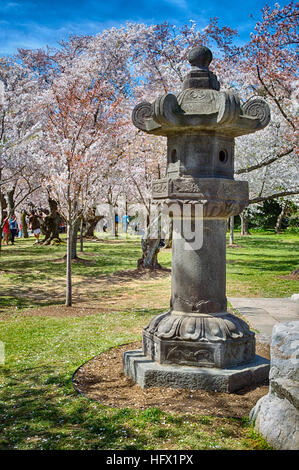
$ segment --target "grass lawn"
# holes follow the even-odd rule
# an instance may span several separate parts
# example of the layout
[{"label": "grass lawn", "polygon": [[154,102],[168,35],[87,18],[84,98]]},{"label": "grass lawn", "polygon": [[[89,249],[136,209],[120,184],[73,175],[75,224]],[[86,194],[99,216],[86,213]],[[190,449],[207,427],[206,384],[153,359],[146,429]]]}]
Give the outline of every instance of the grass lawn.
[{"label": "grass lawn", "polygon": [[298,280],[287,276],[299,265],[299,235],[294,235],[288,234],[280,235],[265,233],[257,233],[246,237],[236,236],[235,238],[236,248],[227,248],[227,295],[234,297],[288,297],[298,292]]},{"label": "grass lawn", "polygon": [[[79,255],[86,262],[73,264],[74,296],[74,307],[60,314],[47,314],[48,308],[63,305],[65,264],[60,261],[65,252],[65,246],[33,246],[33,238],[26,240],[17,240],[15,246],[3,247],[0,259],[0,339],[5,345],[5,363],[0,366],[0,449],[251,449],[268,449],[267,444],[248,423],[247,417],[242,418],[194,415],[177,415],[164,412],[157,408],[149,408],[144,410],[118,409],[102,405],[77,394],[73,388],[71,378],[77,367],[94,356],[113,347],[141,339],[142,329],[151,317],[169,306],[170,276],[138,278],[135,274],[126,276],[118,271],[133,270],[140,255],[139,241],[86,242],[84,253]],[[284,297],[298,291],[298,281],[285,277],[297,266],[299,258],[298,236],[260,234],[247,237],[236,237],[237,247],[227,249],[227,295],[242,296]],[[171,267],[171,251],[163,250],[158,261],[165,266]]]}]

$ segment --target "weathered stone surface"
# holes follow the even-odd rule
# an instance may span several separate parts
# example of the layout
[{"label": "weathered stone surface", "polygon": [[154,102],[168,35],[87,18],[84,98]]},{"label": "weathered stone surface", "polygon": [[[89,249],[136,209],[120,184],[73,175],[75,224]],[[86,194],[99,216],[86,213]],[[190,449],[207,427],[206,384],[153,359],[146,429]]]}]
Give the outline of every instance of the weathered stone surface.
[{"label": "weathered stone surface", "polygon": [[190,50],[188,57],[188,61],[192,67],[191,71],[187,75],[183,84],[183,90],[191,88],[201,89],[209,89],[220,90],[220,85],[216,76],[208,69],[213,57],[211,51],[207,47],[203,46],[199,46]]},{"label": "weathered stone surface", "polygon": [[[132,120],[135,126],[141,130],[146,130],[145,127],[145,120],[152,117],[152,106],[150,103],[146,102],[142,102],[135,106],[135,107],[133,111],[132,118]],[[158,124],[157,127],[159,127]]]},{"label": "weathered stone surface", "polygon": [[231,137],[202,132],[198,135],[186,132],[184,135],[170,135],[168,139],[167,162],[168,160],[167,171],[167,177],[177,178],[181,177],[206,178],[226,178],[233,179],[234,163],[234,139]]},{"label": "weathered stone surface", "polygon": [[[191,50],[188,57],[191,68],[183,83],[183,89],[175,95],[169,93],[157,97],[152,103],[146,102],[139,103],[133,110],[132,118],[135,126],[148,134],[167,136],[167,177],[153,182],[153,198],[159,207],[164,205],[173,222],[172,259],[172,279],[170,311],[154,318],[144,330],[143,339],[144,357],[126,356],[125,371],[142,386],[163,385],[214,389],[232,391],[255,380],[259,373],[264,377],[267,367],[257,368],[253,361],[255,354],[255,344],[254,333],[238,318],[227,313],[226,284],[226,230],[228,217],[239,214],[248,204],[248,182],[234,181],[234,138],[264,128],[269,122],[270,114],[268,105],[259,99],[247,101],[242,107],[239,97],[232,92],[222,92],[216,76],[208,69],[213,55],[206,46],[197,46]],[[242,367],[228,372],[228,367]]]},{"label": "weathered stone surface", "polygon": [[251,411],[250,418],[251,422],[255,421],[255,426],[273,448],[280,450],[299,450],[299,425],[298,410],[290,403],[288,399],[272,395],[267,395],[259,400],[255,408]]},{"label": "weathered stone surface", "polygon": [[[216,200],[219,202],[224,199],[231,200],[231,192],[229,195],[229,190],[237,193],[237,190],[234,191],[234,187],[238,186],[238,189],[243,188],[243,185],[238,185],[236,181],[226,180],[220,180],[217,178],[208,178],[204,179],[198,178],[164,178],[166,179],[154,180],[153,185],[153,196],[155,199],[174,198],[182,198],[185,194],[187,199],[188,197],[195,198],[200,200],[211,199]],[[248,196],[245,184],[244,188],[245,188],[243,196]]]},{"label": "weathered stone surface", "polygon": [[189,61],[192,67],[184,80],[183,89],[177,96],[169,93],[158,97],[153,103],[144,102],[137,105],[133,110],[132,119],[135,126],[144,131],[152,134],[168,136],[178,134],[183,134],[201,131],[219,132],[230,137],[235,137],[248,134],[266,127],[270,120],[270,111],[268,105],[260,99],[251,99],[242,107],[238,96],[231,92],[220,92],[220,85],[215,75],[208,69],[208,61],[202,57],[209,55],[212,61],[212,54],[210,50],[200,45],[190,50]]},{"label": "weathered stone surface", "polygon": [[274,325],[272,332],[271,345],[271,365],[270,380],[278,378],[283,378],[294,381],[295,383],[299,383],[299,321],[295,321],[293,322],[281,323]]},{"label": "weathered stone surface", "polygon": [[123,360],[124,373],[128,376],[142,388],[159,387],[180,388],[192,390],[199,389],[209,390],[219,392],[231,393],[245,387],[249,384],[256,385],[263,383],[267,380],[269,369],[269,361],[259,356],[255,356],[254,360],[248,364],[224,369],[212,368],[207,368],[173,365],[161,365],[151,360],[143,354],[142,350],[124,352]]},{"label": "weathered stone surface", "polygon": [[259,120],[261,126],[263,127],[267,126],[270,121],[270,110],[268,105],[261,99],[251,99],[244,105],[243,109],[244,115],[246,115],[254,118]]},{"label": "weathered stone surface", "polygon": [[274,448],[282,450],[299,450],[299,321],[275,324],[274,326],[271,341],[271,355],[270,382],[269,393],[260,399],[250,413],[250,420],[255,423],[256,428],[263,434],[266,439]]},{"label": "weathered stone surface", "polygon": [[145,355],[162,364],[181,364],[203,367],[213,367],[222,368],[251,362],[255,356],[255,340],[254,333],[250,331],[247,323],[231,314],[225,313],[221,315],[208,315],[192,313],[183,315],[169,312],[154,317],[143,332],[143,350]]},{"label": "weathered stone surface", "polygon": [[143,334],[143,348],[144,354],[161,364],[170,364],[189,365],[201,367],[209,367],[224,368],[241,364],[246,364],[252,361],[255,356],[255,342],[254,335],[245,337],[238,340],[219,342],[208,342],[184,341],[159,339],[156,335],[151,335],[144,331]]},{"label": "weathered stone surface", "polygon": [[226,219],[232,215],[238,215],[248,204],[248,183],[245,181],[236,181],[231,179],[217,178],[206,178],[181,177],[177,178],[168,178],[157,180],[153,182],[153,199],[157,201],[161,201],[168,205],[176,203],[183,204],[195,202],[203,204],[203,217],[216,218],[224,218]]}]

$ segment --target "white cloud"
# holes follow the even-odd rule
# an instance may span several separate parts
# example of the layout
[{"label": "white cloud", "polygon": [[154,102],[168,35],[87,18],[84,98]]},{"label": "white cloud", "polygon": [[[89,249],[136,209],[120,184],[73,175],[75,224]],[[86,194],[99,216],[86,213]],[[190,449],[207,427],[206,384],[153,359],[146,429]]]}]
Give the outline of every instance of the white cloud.
[{"label": "white cloud", "polygon": [[21,8],[22,5],[20,3],[14,2],[5,2],[5,1],[0,4],[0,11],[4,11],[2,12],[8,11],[12,9]]},{"label": "white cloud", "polygon": [[188,4],[187,4],[186,0],[164,0],[164,2],[169,3],[176,7],[178,7],[187,11],[188,10],[189,10]]},{"label": "white cloud", "polygon": [[10,27],[8,22],[0,20],[0,26],[3,25],[0,29],[0,56],[16,54],[19,48],[30,49],[34,49],[43,48],[47,46],[53,47],[57,46],[59,41],[66,39],[71,35],[75,34],[80,35],[89,34],[93,35],[106,29],[119,26],[121,25],[111,20],[104,22],[89,21],[80,23],[75,23],[69,22],[58,28],[53,28],[32,22],[28,22],[19,23]]}]

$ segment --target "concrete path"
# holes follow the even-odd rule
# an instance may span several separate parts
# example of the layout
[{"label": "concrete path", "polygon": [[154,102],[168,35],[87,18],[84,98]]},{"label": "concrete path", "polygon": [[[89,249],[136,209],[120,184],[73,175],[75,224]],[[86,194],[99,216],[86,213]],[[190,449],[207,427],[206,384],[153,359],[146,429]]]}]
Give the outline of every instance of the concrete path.
[{"label": "concrete path", "polygon": [[244,316],[254,330],[258,330],[258,334],[271,338],[273,326],[277,323],[282,322],[286,322],[295,320],[299,320],[299,301],[294,301],[290,298],[235,298],[229,297],[228,300],[234,308],[238,310],[242,316]]}]

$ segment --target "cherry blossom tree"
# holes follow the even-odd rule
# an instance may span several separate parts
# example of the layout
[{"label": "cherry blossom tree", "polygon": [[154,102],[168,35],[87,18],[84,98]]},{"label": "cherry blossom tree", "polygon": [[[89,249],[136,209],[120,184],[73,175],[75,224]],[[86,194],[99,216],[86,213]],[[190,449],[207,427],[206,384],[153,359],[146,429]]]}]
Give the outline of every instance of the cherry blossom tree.
[{"label": "cherry blossom tree", "polygon": [[[298,60],[296,49],[298,41],[297,29],[298,13],[295,6],[293,2],[281,8],[277,3],[273,9],[266,5],[262,11],[261,20],[257,22],[249,43],[240,48],[227,49],[228,68],[226,62],[219,65],[233,71],[230,77],[228,72],[223,75],[226,86],[237,90],[241,97],[246,100],[252,95],[261,97],[267,101],[271,109],[271,123],[259,135],[237,138],[236,153],[236,173],[240,179],[245,179],[249,181],[250,195],[250,204],[260,203],[266,200],[288,197],[292,199],[299,193],[298,184],[298,153],[296,143],[296,134],[298,117],[298,100],[296,95]],[[240,218],[246,223],[246,209]]]},{"label": "cherry blossom tree", "polygon": [[[93,207],[100,201],[109,201],[115,205],[118,194],[125,193],[130,200],[141,201],[150,208],[150,189],[152,182],[165,168],[165,138],[155,139],[155,145],[135,131],[130,121],[130,112],[138,100],[152,101],[159,93],[178,92],[188,68],[187,56],[189,49],[198,44],[204,44],[216,51],[212,66],[221,83],[222,89],[234,89],[244,102],[252,95],[261,96],[270,103],[272,111],[272,122],[261,134],[237,139],[236,148],[236,174],[250,182],[250,200],[252,204],[271,198],[295,195],[296,191],[294,174],[298,167],[294,157],[296,123],[295,74],[297,60],[294,49],[297,40],[295,31],[296,17],[294,2],[286,6],[265,7],[248,44],[237,48],[234,43],[237,32],[228,27],[220,27],[216,17],[201,31],[194,22],[182,28],[166,23],[155,25],[128,23],[123,27],[109,29],[95,36],[74,36],[60,43],[58,48],[33,51],[19,50],[20,71],[26,70],[24,77],[32,77],[30,84],[38,84],[40,117],[34,120],[37,127],[42,123],[39,145],[34,153],[44,174],[43,183],[49,188],[61,211],[74,225],[89,207]],[[26,142],[38,129],[33,128],[21,140]],[[72,201],[70,210],[67,201]]]},{"label": "cherry blossom tree", "polygon": [[158,139],[147,134],[135,130],[136,138],[127,146],[126,155],[126,159],[124,167],[131,191],[130,198],[139,204],[139,217],[141,226],[144,233],[141,240],[142,256],[138,259],[137,264],[138,268],[148,268],[152,269],[161,268],[157,258],[160,248],[160,240],[162,236],[160,225],[158,233],[154,234],[151,225],[155,212],[153,205],[151,194],[153,181],[164,176],[166,169],[166,144],[165,139]]},{"label": "cherry blossom tree", "polygon": [[100,174],[101,160],[103,154],[108,157],[104,151],[108,138],[116,133],[115,117],[120,101],[114,99],[114,89],[100,77],[94,77],[89,74],[88,69],[80,67],[77,62],[58,75],[40,97],[40,107],[44,123],[42,133],[42,142],[44,157],[48,171],[44,181],[48,188],[53,199],[58,202],[60,212],[66,221],[67,225],[67,277],[66,306],[72,306],[71,259],[72,236],[79,219],[94,203],[95,196],[94,191],[95,183]]},{"label": "cherry blossom tree", "polygon": [[[251,202],[257,202],[260,197],[268,197],[272,198],[296,194],[294,186],[294,174],[298,168],[297,163],[296,133],[298,118],[298,100],[296,96],[298,61],[298,56],[295,49],[298,42],[297,28],[298,14],[295,6],[293,2],[281,8],[277,3],[272,10],[266,5],[262,11],[262,19],[256,23],[254,34],[252,33],[250,42],[240,49],[236,66],[240,71],[242,79],[242,95],[246,100],[248,95],[253,93],[267,100],[271,108],[271,124],[260,134],[251,140],[246,150],[245,139],[237,139],[240,144],[240,149],[239,153],[244,163],[237,168],[236,174],[248,174],[255,171],[255,181],[257,177],[257,171],[262,170],[261,184],[265,186],[266,181],[273,189],[251,198]],[[269,167],[271,178],[264,178],[264,167]],[[290,170],[282,172],[282,168]],[[284,185],[282,180],[285,176]]]},{"label": "cherry blossom tree", "polygon": [[13,58],[0,58],[0,184],[0,198],[1,202],[0,219],[0,229],[2,233],[3,222],[3,212],[5,208],[9,218],[17,208],[22,205],[30,195],[40,187],[40,181],[37,177],[38,165],[33,149],[37,147],[38,135],[42,124],[36,119],[35,112],[37,88],[37,81],[28,68],[21,65]]},{"label": "cherry blossom tree", "polygon": [[[236,173],[242,179],[247,179],[250,184],[250,203],[253,204],[267,199],[295,195],[298,191],[296,183],[297,161],[294,157],[294,113],[292,95],[294,88],[294,66],[288,66],[289,95],[284,95],[284,87],[279,87],[279,81],[286,69],[276,60],[276,67],[281,66],[280,76],[277,78],[274,61],[264,61],[270,51],[264,33],[266,26],[270,30],[272,54],[277,56],[277,52],[272,52],[275,47],[283,49],[283,58],[290,64],[294,63],[292,47],[293,43],[294,10],[292,4],[282,10],[276,6],[273,14],[267,7],[263,12],[262,22],[257,23],[256,29],[249,44],[241,48],[234,47],[233,40],[236,32],[229,28],[220,28],[216,19],[211,20],[210,24],[202,31],[198,31],[195,24],[180,30],[173,25],[165,24],[144,28],[144,25],[127,25],[127,36],[123,43],[127,45],[130,38],[134,53],[133,85],[135,76],[134,97],[150,101],[159,93],[179,90],[186,71],[187,63],[186,58],[189,49],[198,43],[217,46],[218,56],[214,58],[212,65],[220,80],[223,89],[235,89],[244,102],[252,95],[261,96],[268,101],[272,109],[272,122],[262,134],[236,139]],[[273,32],[277,17],[283,24],[285,38],[282,47],[279,40],[271,37],[276,35],[281,25]],[[276,96],[269,84],[265,86],[266,77],[277,82]],[[291,59],[289,59],[285,50],[285,45],[289,48]],[[140,150],[143,144],[139,135]],[[291,38],[292,44],[288,45],[287,40]],[[136,160],[136,173],[139,166]],[[148,158],[147,154],[143,152],[144,158]],[[135,176],[133,182],[137,189]],[[143,183],[143,192],[147,190]],[[264,67],[269,62],[269,68]]]}]

